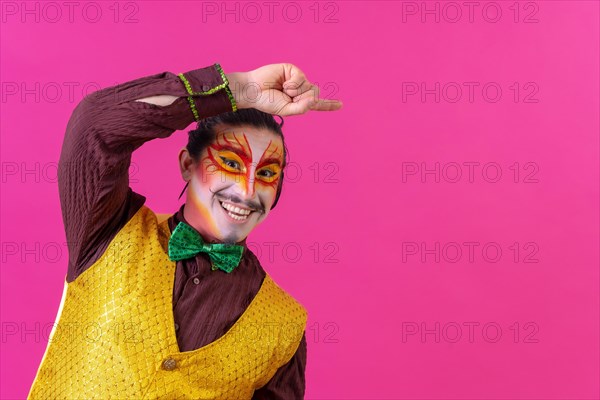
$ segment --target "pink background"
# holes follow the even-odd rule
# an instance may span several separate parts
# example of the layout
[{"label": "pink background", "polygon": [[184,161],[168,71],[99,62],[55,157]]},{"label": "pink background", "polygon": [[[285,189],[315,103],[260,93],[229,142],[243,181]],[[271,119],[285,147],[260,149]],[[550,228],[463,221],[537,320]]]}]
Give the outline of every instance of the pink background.
[{"label": "pink background", "polygon": [[[2,231],[1,305],[2,330],[1,399],[25,398],[46,346],[48,329],[56,316],[66,272],[67,252],[55,176],[64,131],[71,112],[86,91],[165,71],[179,73],[219,62],[226,72],[245,71],[270,63],[293,62],[322,87],[322,96],[344,100],[343,111],[287,117],[284,131],[297,174],[294,182],[286,182],[278,209],[250,236],[268,273],[309,309],[306,399],[590,399],[599,397],[599,257],[598,253],[599,9],[597,1],[519,3],[517,22],[513,2],[481,3],[469,23],[468,8],[458,3],[463,17],[452,23],[457,10],[436,2],[297,2],[282,16],[283,1],[269,23],[266,5],[258,22],[249,21],[256,13],[238,2],[240,19],[202,14],[201,2],[121,2],[116,24],[112,2],[95,2],[104,14],[97,24],[84,20],[80,4],[70,24],[66,7],[62,19],[52,22],[56,11],[40,8],[39,20],[23,14],[22,2],[3,2],[1,49]],[[157,212],[175,212],[183,182],[176,167],[177,150],[186,144],[186,130],[145,145],[133,155],[132,188],[148,197],[147,205]],[[410,166],[433,169],[438,162],[443,173],[437,183],[434,175],[406,174]],[[440,99],[407,92],[410,88],[433,88],[440,82]],[[442,248],[439,253],[407,253],[413,243]],[[478,242],[471,263],[464,242]],[[422,10],[440,7],[440,22]],[[470,182],[466,164],[479,163]],[[477,82],[470,102],[466,82]],[[481,170],[487,164],[503,172],[494,184],[495,169]],[[461,258],[452,263],[457,245],[464,251]],[[503,251],[500,260],[492,263],[496,247]],[[453,183],[457,165],[461,166],[463,176]],[[299,22],[291,22],[297,8],[303,12]],[[493,103],[496,86],[502,89],[502,97]],[[270,240],[277,242],[272,257],[268,252]],[[35,93],[24,96],[22,84]],[[455,103],[457,87],[465,90]],[[123,23],[130,13],[137,22]],[[503,12],[494,24],[496,7]],[[70,99],[68,85],[76,85]]]}]

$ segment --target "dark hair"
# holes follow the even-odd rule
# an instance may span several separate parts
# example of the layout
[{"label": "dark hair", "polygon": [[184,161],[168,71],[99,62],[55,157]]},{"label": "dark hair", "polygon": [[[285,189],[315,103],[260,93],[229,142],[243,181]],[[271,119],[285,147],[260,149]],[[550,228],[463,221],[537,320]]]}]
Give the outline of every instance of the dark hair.
[{"label": "dark hair", "polygon": [[271,209],[275,208],[280,196],[284,177],[284,169],[287,163],[287,149],[285,143],[282,127],[284,122],[282,116],[277,116],[281,119],[281,123],[277,123],[273,115],[251,108],[246,109],[240,109],[235,112],[229,112],[206,118],[198,122],[196,129],[188,132],[188,143],[186,147],[192,159],[198,163],[201,152],[215,139],[216,135],[215,129],[217,125],[224,124],[232,126],[242,126],[246,125],[261,129],[269,129],[280,137],[283,144],[283,162],[280,180],[278,185],[275,199]]}]

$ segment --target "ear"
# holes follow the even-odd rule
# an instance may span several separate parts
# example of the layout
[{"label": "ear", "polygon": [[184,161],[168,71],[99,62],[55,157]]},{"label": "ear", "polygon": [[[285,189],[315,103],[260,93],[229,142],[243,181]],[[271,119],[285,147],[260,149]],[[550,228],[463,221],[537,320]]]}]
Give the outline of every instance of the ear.
[{"label": "ear", "polygon": [[183,147],[180,151],[178,155],[180,171],[184,181],[189,182],[191,179],[195,168],[195,164],[192,158],[187,149],[187,148]]}]

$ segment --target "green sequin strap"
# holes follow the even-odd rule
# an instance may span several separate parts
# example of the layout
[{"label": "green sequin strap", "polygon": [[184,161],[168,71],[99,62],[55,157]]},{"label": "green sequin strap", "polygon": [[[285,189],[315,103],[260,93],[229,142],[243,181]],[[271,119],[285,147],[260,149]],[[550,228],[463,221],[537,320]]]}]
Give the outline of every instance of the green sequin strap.
[{"label": "green sequin strap", "polygon": [[215,63],[215,66],[219,72],[223,81],[225,84],[224,88],[227,94],[230,101],[232,107],[232,111],[235,112],[237,111],[237,105],[229,86],[229,82],[222,69],[220,65],[221,64]]},{"label": "green sequin strap", "polygon": [[200,118],[197,110],[195,104],[194,100],[192,96],[188,96],[187,99],[190,105],[190,107],[193,113],[195,119],[198,123],[200,120]]}]

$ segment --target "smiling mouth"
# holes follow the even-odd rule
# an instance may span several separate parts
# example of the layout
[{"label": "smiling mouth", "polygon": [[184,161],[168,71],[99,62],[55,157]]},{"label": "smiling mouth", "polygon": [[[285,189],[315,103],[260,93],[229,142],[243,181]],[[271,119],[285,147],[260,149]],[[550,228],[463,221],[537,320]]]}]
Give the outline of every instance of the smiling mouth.
[{"label": "smiling mouth", "polygon": [[243,207],[240,207],[226,201],[219,201],[220,205],[228,216],[237,221],[246,221],[250,214],[256,210]]}]

